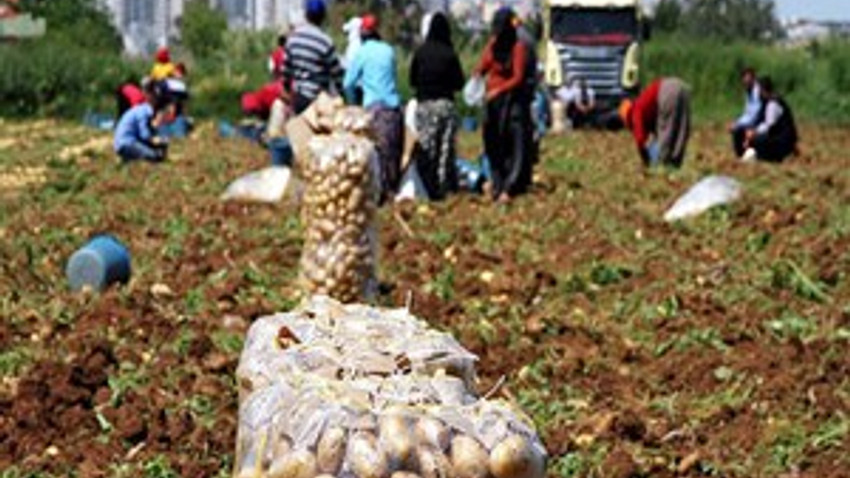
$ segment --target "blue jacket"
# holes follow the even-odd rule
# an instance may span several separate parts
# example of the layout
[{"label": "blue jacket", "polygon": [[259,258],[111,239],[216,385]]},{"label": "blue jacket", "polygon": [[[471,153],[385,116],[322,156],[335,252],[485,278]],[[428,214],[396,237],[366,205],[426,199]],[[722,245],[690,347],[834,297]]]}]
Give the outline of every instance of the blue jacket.
[{"label": "blue jacket", "polygon": [[132,108],[123,114],[115,128],[114,139],[114,149],[117,153],[124,146],[128,146],[141,141],[146,143],[150,141],[153,135],[151,127],[151,122],[154,116],[154,111],[152,106],[148,103],[143,103]]},{"label": "blue jacket", "polygon": [[345,74],[343,85],[346,96],[349,100],[354,98],[354,91],[357,86],[363,87],[363,106],[368,108],[380,103],[390,108],[400,107],[401,102],[397,87],[395,50],[387,43],[381,40],[371,39],[364,42],[362,46],[358,49]]}]

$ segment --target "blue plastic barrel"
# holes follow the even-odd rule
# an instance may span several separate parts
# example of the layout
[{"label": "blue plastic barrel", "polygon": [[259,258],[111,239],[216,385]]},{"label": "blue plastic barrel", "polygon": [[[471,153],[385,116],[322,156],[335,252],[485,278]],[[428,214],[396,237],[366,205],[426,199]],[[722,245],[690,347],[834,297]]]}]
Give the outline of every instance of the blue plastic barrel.
[{"label": "blue plastic barrel", "polygon": [[100,235],[93,238],[71,256],[66,268],[66,276],[72,290],[78,291],[87,286],[95,290],[102,290],[114,283],[125,283],[129,280],[131,272],[131,259],[130,254],[126,247],[114,237],[110,235]]},{"label": "blue plastic barrel", "polygon": [[271,164],[274,166],[291,166],[294,154],[290,141],[286,138],[275,138],[268,141],[268,146],[271,156]]}]

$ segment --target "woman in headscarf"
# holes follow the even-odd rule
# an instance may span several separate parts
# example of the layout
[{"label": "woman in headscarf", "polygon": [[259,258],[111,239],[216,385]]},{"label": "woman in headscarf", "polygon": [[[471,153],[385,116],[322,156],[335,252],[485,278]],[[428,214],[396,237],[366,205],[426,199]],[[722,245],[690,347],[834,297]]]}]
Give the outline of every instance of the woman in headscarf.
[{"label": "woman in headscarf", "polygon": [[419,146],[416,157],[416,166],[431,199],[439,200],[457,189],[457,174],[455,162],[455,137],[457,130],[457,119],[454,95],[463,88],[464,78],[460,62],[452,44],[450,26],[446,16],[441,13],[436,13],[429,17],[425,43],[415,51],[410,70],[410,84],[416,91],[417,106],[416,111],[416,126],[419,138]]},{"label": "woman in headscarf", "polygon": [[493,198],[503,203],[509,202],[511,197],[525,192],[530,178],[531,146],[530,110],[523,98],[527,53],[526,48],[518,38],[516,28],[513,22],[514,14],[509,8],[503,8],[494,16],[491,36],[475,73],[486,76],[486,114],[483,134],[485,152],[491,164]]}]

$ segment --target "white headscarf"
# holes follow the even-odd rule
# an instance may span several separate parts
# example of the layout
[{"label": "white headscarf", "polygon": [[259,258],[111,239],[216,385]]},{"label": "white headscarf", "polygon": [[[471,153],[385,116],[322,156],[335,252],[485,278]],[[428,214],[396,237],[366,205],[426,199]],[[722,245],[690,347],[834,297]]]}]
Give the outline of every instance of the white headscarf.
[{"label": "white headscarf", "polygon": [[344,67],[347,67],[353,60],[354,56],[359,48],[362,44],[362,40],[360,32],[362,21],[360,16],[351,18],[343,25],[342,29],[347,35],[347,47],[342,62]]}]

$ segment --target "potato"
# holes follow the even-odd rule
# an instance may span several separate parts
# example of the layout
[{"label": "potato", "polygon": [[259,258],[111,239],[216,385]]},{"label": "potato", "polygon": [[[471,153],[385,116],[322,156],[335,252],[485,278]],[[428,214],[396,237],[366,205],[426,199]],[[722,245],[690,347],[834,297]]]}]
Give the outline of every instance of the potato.
[{"label": "potato", "polygon": [[417,423],[415,429],[415,437],[420,445],[429,445],[434,447],[441,451],[447,450],[450,444],[451,434],[449,429],[440,421],[434,418],[428,417],[421,417]]},{"label": "potato", "polygon": [[324,432],[318,443],[317,448],[318,469],[322,472],[334,475],[338,473],[341,467],[346,451],[346,431],[340,427],[336,426],[330,426]]},{"label": "potato", "polygon": [[404,471],[395,471],[391,476],[391,478],[421,478],[418,474],[410,472]]},{"label": "potato", "polygon": [[497,478],[540,478],[544,475],[545,462],[544,458],[524,436],[514,434],[508,437],[494,447],[490,453],[489,466],[491,473]]},{"label": "potato", "polygon": [[301,450],[293,451],[281,457],[277,457],[273,462],[267,474],[267,478],[315,478],[318,471],[316,457],[308,450]]},{"label": "potato", "polygon": [[360,432],[353,436],[350,441],[347,456],[347,462],[351,469],[358,478],[386,478],[389,474],[389,468],[386,457],[381,451],[373,434],[366,432]]},{"label": "potato", "polygon": [[430,446],[420,446],[417,452],[417,459],[420,475],[424,478],[449,478],[451,475],[451,465],[445,456],[442,451]]},{"label": "potato", "polygon": [[453,475],[454,478],[486,478],[489,472],[489,456],[487,452],[479,442],[473,438],[465,435],[456,435],[451,442],[451,459]]},{"label": "potato", "polygon": [[403,467],[410,463],[414,450],[414,444],[410,425],[404,417],[398,414],[391,414],[381,418],[379,425],[380,440],[382,448],[386,453],[391,463],[395,467]]}]

